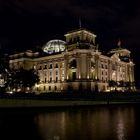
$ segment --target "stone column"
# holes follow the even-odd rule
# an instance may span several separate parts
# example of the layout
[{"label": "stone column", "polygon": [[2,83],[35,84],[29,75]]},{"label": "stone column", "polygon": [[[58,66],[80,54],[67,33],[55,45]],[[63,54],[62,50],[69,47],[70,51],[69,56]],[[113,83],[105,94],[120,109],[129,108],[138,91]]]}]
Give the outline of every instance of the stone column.
[{"label": "stone column", "polygon": [[90,67],[91,59],[91,55],[89,54],[87,54],[87,70],[86,71],[87,75],[87,79],[91,78],[90,77]]},{"label": "stone column", "polygon": [[116,83],[117,81],[118,72],[117,69],[117,62],[115,62],[115,66],[116,76],[115,80],[116,78]]},{"label": "stone column", "polygon": [[132,81],[134,82],[135,81],[134,76],[134,64],[132,67]]},{"label": "stone column", "polygon": [[77,79],[81,79],[81,63],[80,54],[78,52],[77,55],[76,59],[77,65],[77,75],[76,73]]},{"label": "stone column", "polygon": [[55,65],[54,64],[56,63],[52,63],[52,80],[54,83],[55,79]]},{"label": "stone column", "polygon": [[62,80],[61,79],[62,72],[61,69],[61,62],[59,62],[58,65],[58,81]]},{"label": "stone column", "polygon": [[112,80],[112,65],[111,60],[108,60],[108,79],[109,81]]},{"label": "stone column", "polygon": [[99,57],[96,53],[95,58],[95,77],[96,81],[98,79],[100,79],[99,66]]},{"label": "stone column", "polygon": [[64,57],[64,80],[67,80],[68,76],[68,56],[66,54]]}]

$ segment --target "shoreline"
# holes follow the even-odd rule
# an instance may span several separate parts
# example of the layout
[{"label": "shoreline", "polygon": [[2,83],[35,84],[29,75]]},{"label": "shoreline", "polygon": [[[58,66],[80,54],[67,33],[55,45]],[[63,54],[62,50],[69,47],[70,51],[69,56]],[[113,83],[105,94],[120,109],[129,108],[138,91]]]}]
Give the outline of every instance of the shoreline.
[{"label": "shoreline", "polygon": [[67,107],[71,106],[69,107],[76,106],[89,106],[106,105],[112,105],[129,104],[139,104],[140,102],[140,101],[134,101],[126,100],[122,101],[124,100],[119,101],[107,100],[78,100],[74,99],[76,100],[48,100],[26,99],[0,99],[0,108],[32,108],[49,107]]}]

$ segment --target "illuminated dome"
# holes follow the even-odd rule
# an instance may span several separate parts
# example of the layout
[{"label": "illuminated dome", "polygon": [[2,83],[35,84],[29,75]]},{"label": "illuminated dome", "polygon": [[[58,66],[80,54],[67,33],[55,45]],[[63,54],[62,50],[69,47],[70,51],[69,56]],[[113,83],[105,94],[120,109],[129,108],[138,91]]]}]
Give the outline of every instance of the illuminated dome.
[{"label": "illuminated dome", "polygon": [[50,54],[59,52],[63,52],[65,49],[65,44],[67,43],[61,40],[49,40],[51,41],[47,42],[43,48],[43,51],[46,53]]}]

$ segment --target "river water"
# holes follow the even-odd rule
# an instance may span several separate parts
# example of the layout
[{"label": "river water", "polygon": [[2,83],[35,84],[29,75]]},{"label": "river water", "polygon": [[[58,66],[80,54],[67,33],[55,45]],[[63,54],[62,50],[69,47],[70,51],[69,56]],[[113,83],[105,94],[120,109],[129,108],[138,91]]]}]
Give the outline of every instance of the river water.
[{"label": "river water", "polygon": [[103,106],[81,107],[76,107],[58,108],[38,109],[40,108],[34,109],[0,109],[0,140],[140,140],[140,109],[138,105],[109,105]]}]

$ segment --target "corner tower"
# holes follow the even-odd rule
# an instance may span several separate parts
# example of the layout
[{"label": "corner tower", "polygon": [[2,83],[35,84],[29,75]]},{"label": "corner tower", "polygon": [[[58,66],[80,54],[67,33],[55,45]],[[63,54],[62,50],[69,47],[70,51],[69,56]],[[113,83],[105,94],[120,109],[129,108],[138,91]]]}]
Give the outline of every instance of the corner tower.
[{"label": "corner tower", "polygon": [[69,51],[77,48],[80,49],[84,49],[95,48],[95,40],[96,36],[95,34],[91,32],[86,29],[82,28],[79,28],[81,29],[71,31],[66,34],[65,34],[67,45],[68,46],[67,49]]}]

